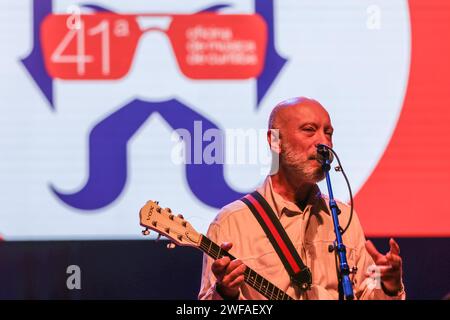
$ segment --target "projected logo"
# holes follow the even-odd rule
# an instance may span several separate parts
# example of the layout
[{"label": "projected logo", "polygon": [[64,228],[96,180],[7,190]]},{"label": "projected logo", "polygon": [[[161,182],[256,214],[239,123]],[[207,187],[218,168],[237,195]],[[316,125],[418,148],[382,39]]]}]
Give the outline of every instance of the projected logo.
[{"label": "projected logo", "polygon": [[[53,14],[51,0],[34,2],[34,49],[23,62],[55,111],[53,79],[80,81],[96,80],[115,81],[125,77],[129,71],[140,39],[144,33],[160,32],[166,35],[170,41],[179,69],[185,77],[194,80],[225,80],[256,79],[256,99],[259,104],[286,62],[275,50],[273,30],[273,1],[255,1],[255,14],[220,14],[229,5],[216,5],[192,14],[119,14],[97,5],[83,5],[80,9],[90,9],[89,13],[82,13],[76,6],[71,14]],[[89,132],[89,177],[85,185],[76,193],[62,193],[53,183],[50,188],[58,198],[69,206],[84,210],[92,210],[102,208],[113,202],[122,192],[127,180],[127,145],[129,141],[152,114],[157,113],[175,130],[185,129],[194,136],[194,122],[201,122],[204,131],[212,129],[220,130],[218,124],[177,99],[160,102],[152,102],[136,98],[98,122]],[[230,187],[224,178],[223,163],[203,164],[186,164],[185,173],[190,190],[203,204],[218,208],[244,195]],[[169,17],[171,22],[165,30],[159,27],[140,28],[138,21],[141,17],[152,18]],[[209,143],[203,142],[202,153]]]},{"label": "projected logo", "polygon": [[[371,6],[356,0],[342,11],[329,2],[234,0],[199,4],[195,2],[129,1],[112,4],[104,0],[92,2],[37,0],[32,3],[32,43],[16,52],[31,80],[45,99],[32,100],[37,90],[24,94],[15,112],[18,119],[22,119],[25,106],[36,133],[31,140],[37,147],[26,152],[16,152],[10,158],[16,169],[7,171],[7,178],[18,183],[4,189],[8,224],[2,228],[7,237],[25,238],[30,234],[40,238],[49,235],[62,238],[102,236],[135,236],[135,221],[129,217],[148,199],[156,199],[180,210],[204,233],[219,208],[253,190],[263,177],[260,169],[245,169],[222,162],[209,163],[192,161],[176,166],[171,159],[171,133],[183,133],[184,153],[196,156],[207,153],[213,143],[230,155],[229,139],[205,140],[205,132],[225,132],[230,129],[254,129],[258,132],[266,127],[268,115],[275,104],[287,98],[302,95],[317,99],[329,110],[335,130],[334,145],[349,176],[355,196],[356,208],[368,235],[401,234],[424,234],[421,223],[409,219],[406,225],[398,197],[407,196],[412,185],[397,153],[415,142],[414,134],[395,134],[410,130],[425,111],[418,112],[420,97],[411,99],[423,85],[415,85],[408,76],[415,74],[417,66],[426,65],[426,55],[417,54],[415,61],[409,40],[424,41],[426,33],[411,33],[411,26],[419,28],[421,19],[412,19],[419,11],[410,11],[406,1],[382,0]],[[29,184],[29,206],[43,208],[34,228],[17,228],[20,208],[15,204],[22,199],[23,183]],[[335,174],[333,181],[335,196],[345,201],[348,194],[344,180]],[[382,197],[390,210],[379,210],[375,205]],[[28,143],[27,132],[18,126],[16,133]],[[25,73],[8,65],[8,74]],[[16,28],[20,42],[28,35]],[[185,143],[184,136],[191,136],[196,143]],[[37,172],[38,177],[30,182],[29,177]],[[22,167],[22,159],[27,159],[26,170]],[[50,109],[41,108],[44,101]]]}]

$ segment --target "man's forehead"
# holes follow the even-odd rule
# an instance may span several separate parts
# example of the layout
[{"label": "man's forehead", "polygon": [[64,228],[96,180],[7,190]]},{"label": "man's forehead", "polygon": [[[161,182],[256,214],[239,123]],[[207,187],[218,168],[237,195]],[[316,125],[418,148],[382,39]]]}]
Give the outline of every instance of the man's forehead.
[{"label": "man's forehead", "polygon": [[330,118],[328,113],[322,105],[316,101],[312,100],[300,100],[292,103],[288,103],[277,106],[278,108],[276,116],[279,120],[286,121],[307,122],[311,121],[330,122]]}]

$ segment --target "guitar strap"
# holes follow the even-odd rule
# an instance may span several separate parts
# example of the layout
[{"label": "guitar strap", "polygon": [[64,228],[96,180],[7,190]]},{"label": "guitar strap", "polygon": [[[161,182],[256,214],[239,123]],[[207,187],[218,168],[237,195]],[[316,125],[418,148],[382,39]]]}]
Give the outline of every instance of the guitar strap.
[{"label": "guitar strap", "polygon": [[274,212],[263,196],[257,191],[256,191],[240,199],[245,203],[254,215],[269,239],[288,273],[292,282],[296,284],[301,290],[307,290],[311,289],[312,277],[310,270],[303,262],[282,225]]}]

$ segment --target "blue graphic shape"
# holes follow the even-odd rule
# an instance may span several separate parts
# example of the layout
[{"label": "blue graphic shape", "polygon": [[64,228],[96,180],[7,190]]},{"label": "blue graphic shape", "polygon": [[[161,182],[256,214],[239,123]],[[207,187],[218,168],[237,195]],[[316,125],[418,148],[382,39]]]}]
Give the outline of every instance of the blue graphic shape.
[{"label": "blue graphic shape", "polygon": [[231,7],[231,5],[225,4],[216,4],[218,5],[214,5],[201,10],[196,13],[200,13],[215,12],[216,12],[222,9],[226,8]]},{"label": "blue graphic shape", "polygon": [[[109,9],[104,6],[102,6],[94,4],[82,4],[81,7],[88,8],[93,10],[97,12],[112,13],[117,13]],[[226,4],[218,4],[200,10],[196,13],[216,12],[224,8],[232,7],[230,5]]]},{"label": "blue graphic shape", "polygon": [[92,4],[82,4],[81,7],[83,8],[87,8],[92,10],[96,12],[107,13],[117,13],[103,6]]},{"label": "blue graphic shape", "polygon": [[255,12],[261,15],[267,23],[268,31],[268,38],[265,62],[262,72],[257,79],[257,103],[256,108],[258,109],[262,100],[265,96],[285,64],[288,60],[279,55],[275,48],[274,39],[274,23],[273,4],[273,0],[267,0],[261,1],[255,0]]},{"label": "blue graphic shape", "polygon": [[[203,130],[214,129],[220,130],[214,123],[175,99],[162,102],[148,102],[136,99],[121,108],[98,123],[92,130],[89,137],[89,177],[87,183],[78,192],[65,194],[60,192],[52,185],[50,187],[57,197],[69,206],[84,210],[95,210],[108,205],[114,201],[122,192],[127,180],[127,145],[129,140],[151,115],[155,112],[159,113],[173,129],[186,129],[194,138],[194,125],[196,121],[201,121]],[[234,190],[225,182],[223,164],[202,164],[186,164],[185,168],[188,185],[195,196],[205,204],[215,208],[219,208],[245,195]],[[211,142],[205,142],[202,138],[201,147],[202,153]],[[190,155],[195,154],[194,143],[184,145],[190,147]],[[220,148],[224,149],[225,144],[223,139],[220,143]]]},{"label": "blue graphic shape", "polygon": [[38,1],[33,1],[33,48],[30,54],[25,58],[21,60],[21,61],[49,103],[52,110],[54,110],[53,91],[53,79],[50,77],[45,68],[41,45],[40,38],[40,27],[42,22],[46,16],[52,13],[52,0],[40,0]]}]

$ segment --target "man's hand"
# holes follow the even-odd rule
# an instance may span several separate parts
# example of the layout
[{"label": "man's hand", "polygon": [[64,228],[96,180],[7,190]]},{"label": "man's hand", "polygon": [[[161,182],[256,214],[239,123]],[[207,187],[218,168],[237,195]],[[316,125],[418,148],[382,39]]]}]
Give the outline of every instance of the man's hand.
[{"label": "man's hand", "polygon": [[[216,288],[221,296],[225,299],[236,299],[239,297],[240,287],[244,282],[244,271],[246,270],[246,266],[238,259],[231,261],[229,257],[224,257],[215,261],[212,265],[211,269],[215,276],[217,280]],[[232,243],[222,243],[221,248],[227,251],[232,248]]]},{"label": "man's hand", "polygon": [[[398,244],[391,238],[389,242],[390,246],[390,251],[385,255],[381,254],[370,240],[366,241],[365,245],[368,252],[371,256],[379,269],[382,283],[383,290],[389,295],[395,295],[399,293],[402,289],[402,260],[400,256],[400,249]],[[365,276],[370,276],[367,272]]]}]

